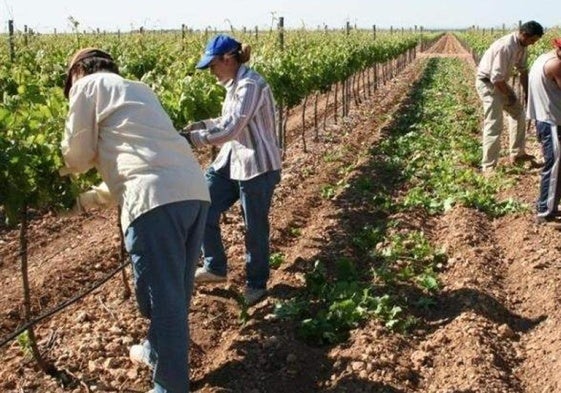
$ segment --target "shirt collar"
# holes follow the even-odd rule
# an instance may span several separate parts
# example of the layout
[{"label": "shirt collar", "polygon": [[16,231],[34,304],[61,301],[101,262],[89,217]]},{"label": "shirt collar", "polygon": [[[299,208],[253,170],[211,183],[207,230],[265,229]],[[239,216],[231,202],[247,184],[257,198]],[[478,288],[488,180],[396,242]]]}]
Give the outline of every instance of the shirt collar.
[{"label": "shirt collar", "polygon": [[520,42],[518,35],[518,32],[513,32],[512,35],[513,33],[514,40],[517,45],[522,48],[523,48],[523,47]]},{"label": "shirt collar", "polygon": [[229,80],[224,82],[219,82],[220,84],[228,90],[230,90],[235,84],[245,73],[248,69],[245,65],[241,64],[239,68],[235,77],[235,78]]}]

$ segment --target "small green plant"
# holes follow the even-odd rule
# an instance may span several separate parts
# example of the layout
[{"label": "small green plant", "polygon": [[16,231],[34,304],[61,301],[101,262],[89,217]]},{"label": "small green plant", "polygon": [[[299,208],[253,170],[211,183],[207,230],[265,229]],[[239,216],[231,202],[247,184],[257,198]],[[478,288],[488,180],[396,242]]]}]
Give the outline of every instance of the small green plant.
[{"label": "small green plant", "polygon": [[364,193],[372,192],[374,189],[374,183],[372,178],[368,176],[362,176],[356,180],[355,185],[358,190]]},{"label": "small green plant", "polygon": [[371,203],[376,207],[381,210],[384,210],[388,212],[392,212],[392,202],[391,198],[386,195],[378,194],[377,194],[372,197]]},{"label": "small green plant", "polygon": [[26,330],[19,335],[18,334],[17,341],[25,355],[30,354],[31,354],[31,340],[30,342],[29,334],[27,330]]},{"label": "small green plant", "polygon": [[249,310],[249,306],[246,301],[245,298],[242,293],[236,290],[232,290],[235,292],[234,295],[234,299],[238,305],[240,309],[240,314],[239,312],[238,319],[239,323],[243,326],[244,325],[249,321],[250,317],[248,310]]},{"label": "small green plant", "polygon": [[343,154],[341,151],[334,150],[336,151],[331,151],[325,154],[323,158],[323,160],[327,163],[339,161],[342,158]]},{"label": "small green plant", "polygon": [[399,281],[405,282],[406,281],[417,285],[425,292],[429,292],[434,293],[440,289],[437,275],[435,269],[442,266],[447,260],[447,256],[442,250],[433,248],[422,232],[418,231],[413,231],[406,233],[398,233],[390,236],[384,239],[384,246],[377,251],[377,257],[381,259],[381,263],[377,266],[373,268],[373,275],[388,285],[392,285]]},{"label": "small green plant", "polygon": [[349,175],[355,168],[355,164],[348,164],[338,169],[337,173],[339,174],[337,175],[344,176],[342,177]]},{"label": "small green plant", "polygon": [[284,262],[284,256],[282,253],[278,252],[276,253],[272,253],[269,258],[269,266],[274,269],[278,269]]},{"label": "small green plant", "polygon": [[313,175],[314,173],[313,169],[309,167],[306,167],[302,169],[301,172],[304,177],[309,177]]},{"label": "small green plant", "polygon": [[417,278],[417,280],[420,286],[429,292],[434,292],[439,291],[440,287],[437,276],[436,275],[432,270],[420,274]]},{"label": "small green plant", "polygon": [[352,237],[351,241],[353,245],[359,249],[364,252],[368,251],[376,247],[377,244],[382,240],[384,236],[383,229],[378,226],[368,224],[361,228],[359,232]]},{"label": "small green plant", "polygon": [[435,307],[437,303],[433,298],[426,296],[421,296],[414,304],[414,306],[420,309],[429,310],[427,309],[433,308]]},{"label": "small green plant", "polygon": [[385,326],[391,329],[404,328],[406,320],[401,318],[402,308],[394,303],[389,295],[379,296],[373,296],[370,282],[361,282],[357,269],[352,260],[348,258],[340,258],[336,263],[336,276],[330,279],[323,263],[316,261],[312,270],[305,275],[306,283],[306,292],[299,297],[276,305],[275,312],[278,318],[299,319],[298,335],[307,342],[318,345],[332,344],[343,341],[347,338],[350,330],[357,327],[361,322],[371,317],[377,317],[384,321]]},{"label": "small green plant", "polygon": [[297,237],[301,236],[302,232],[303,231],[299,228],[295,227],[291,227],[288,229],[288,233],[289,233],[291,237]]},{"label": "small green plant", "polygon": [[336,193],[336,191],[335,186],[331,185],[323,185],[321,189],[321,194],[322,198],[327,199],[332,199],[335,197]]}]

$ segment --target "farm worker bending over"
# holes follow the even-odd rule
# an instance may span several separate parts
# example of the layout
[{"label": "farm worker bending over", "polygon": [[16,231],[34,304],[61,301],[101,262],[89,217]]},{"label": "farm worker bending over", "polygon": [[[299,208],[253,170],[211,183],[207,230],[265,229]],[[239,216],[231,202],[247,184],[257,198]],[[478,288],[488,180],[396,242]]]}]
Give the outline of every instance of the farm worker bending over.
[{"label": "farm worker bending over", "polygon": [[121,220],[127,250],[131,257],[134,274],[137,300],[140,312],[150,320],[147,340],[142,344],[131,347],[130,358],[149,364],[154,370],[154,392],[188,393],[188,313],[196,264],[200,249],[209,201],[209,196],[203,173],[188,144],[175,129],[155,94],[146,84],[122,78],[111,55],[94,47],[79,50],[70,60],[64,94],[69,98],[69,110],[62,146],[63,155],[67,166],[64,170],[71,173],[82,173],[95,166],[111,194],[121,206]]},{"label": "farm worker bending over", "polygon": [[539,56],[532,65],[529,75],[529,93],[527,113],[528,118],[536,121],[537,137],[541,144],[545,163],[541,173],[540,190],[536,205],[538,223],[545,223],[550,222],[555,223],[554,219],[558,213],[558,206],[560,198],[561,176],[560,160],[561,154],[560,138],[561,118],[561,37],[552,41],[555,49]]},{"label": "farm worker bending over", "polygon": [[527,47],[537,42],[544,32],[542,26],[534,20],[521,25],[518,32],[513,32],[495,41],[484,53],[477,68],[476,83],[476,88],[483,105],[484,114],[482,172],[490,171],[497,165],[500,148],[500,137],[503,126],[503,109],[509,116],[509,151],[511,164],[535,158],[525,153],[525,119],[524,110],[513,89],[508,83],[514,68],[517,68],[520,74],[520,80],[526,99],[528,82],[527,65]]},{"label": "farm worker bending over", "polygon": [[202,57],[196,67],[200,69],[208,69],[226,89],[226,96],[222,106],[222,113],[220,117],[188,125],[182,133],[193,146],[222,145],[217,157],[205,174],[212,201],[207,219],[203,243],[204,266],[196,270],[195,283],[226,281],[227,263],[219,226],[220,215],[240,199],[245,222],[246,268],[247,280],[244,295],[248,305],[256,304],[266,293],[266,286],[269,275],[269,222],[268,217],[274,189],[280,180],[281,156],[275,132],[275,106],[271,89],[261,75],[244,65],[250,59],[250,46],[243,45],[228,35],[217,35],[209,41]]}]

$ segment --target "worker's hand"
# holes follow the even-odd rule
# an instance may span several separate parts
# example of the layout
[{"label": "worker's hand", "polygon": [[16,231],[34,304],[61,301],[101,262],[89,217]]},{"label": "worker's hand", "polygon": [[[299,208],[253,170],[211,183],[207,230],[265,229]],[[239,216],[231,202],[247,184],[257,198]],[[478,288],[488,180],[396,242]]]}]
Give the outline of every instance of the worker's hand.
[{"label": "worker's hand", "polygon": [[71,168],[65,167],[63,167],[59,169],[59,175],[63,177],[66,176],[71,175],[73,172],[69,169]]},{"label": "worker's hand", "polygon": [[514,105],[517,101],[518,99],[514,90],[511,86],[505,83],[504,86],[503,90],[502,90],[506,97],[506,101],[505,104],[506,106],[510,106]]},{"label": "worker's hand", "polygon": [[92,186],[91,189],[87,191],[80,194],[78,198],[79,199],[79,203],[84,210],[87,210],[93,208],[106,208],[116,204],[106,184],[103,182],[96,186]]},{"label": "worker's hand", "polygon": [[116,204],[106,184],[103,182],[97,186],[93,186],[88,190],[80,194],[77,198],[73,206],[66,212],[62,215],[74,215],[83,213],[88,210],[94,208],[107,208]]},{"label": "worker's hand", "polygon": [[181,130],[181,133],[185,132],[189,132],[195,130],[205,129],[206,127],[204,122],[203,121],[199,121],[199,122],[190,123]]}]

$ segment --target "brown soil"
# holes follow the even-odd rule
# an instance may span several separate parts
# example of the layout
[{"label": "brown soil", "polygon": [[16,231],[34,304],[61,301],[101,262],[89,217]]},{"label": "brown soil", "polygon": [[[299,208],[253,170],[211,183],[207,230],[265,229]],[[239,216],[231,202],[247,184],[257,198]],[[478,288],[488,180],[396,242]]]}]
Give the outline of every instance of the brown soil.
[{"label": "brown soil", "polygon": [[[348,228],[368,222],[372,214],[351,191],[342,191],[332,199],[321,198],[321,187],[345,178],[348,182],[367,173],[383,184],[384,174],[374,173],[367,152],[378,144],[384,132],[392,132],[392,119],[407,108],[408,91],[421,76],[428,56],[457,56],[472,61],[454,38],[448,35],[369,97],[364,91],[361,105],[353,106],[349,116],[335,125],[331,119],[316,141],[313,127],[306,132],[307,153],[302,152],[300,108],[293,112],[289,125],[290,142],[285,157],[282,182],[276,192],[271,216],[273,252],[283,252],[286,261],[272,273],[269,298],[249,310],[249,322],[239,323],[240,309],[233,296],[243,287],[243,227],[238,206],[225,216],[223,231],[230,261],[229,284],[196,288],[190,316],[192,390],[196,392],[443,392],[561,392],[561,312],[559,306],[561,245],[559,231],[534,224],[531,211],[494,220],[474,210],[458,207],[437,218],[405,217],[409,225],[427,233],[433,245],[445,248],[450,258],[441,276],[443,287],[437,298],[438,308],[419,316],[425,323],[407,337],[387,330],[375,319],[352,331],[349,340],[339,345],[313,348],[296,338],[294,324],[270,318],[276,302],[293,297],[303,285],[303,275],[317,259],[332,261],[349,245]],[[128,346],[143,339],[148,324],[138,313],[134,299],[123,300],[123,285],[119,275],[73,306],[39,324],[36,329],[44,356],[81,382],[73,389],[61,389],[56,380],[41,373],[16,340],[0,350],[0,392],[147,392],[150,388],[150,373],[146,368],[129,363]],[[95,212],[78,217],[64,218],[40,214],[30,222],[30,271],[34,312],[40,313],[71,297],[119,265],[116,212]],[[0,336],[5,336],[22,322],[22,310],[17,231],[2,231],[0,243]],[[514,185],[502,192],[532,205],[537,191],[538,171],[511,175]],[[528,138],[531,152],[539,151],[534,138]],[[474,92],[465,105],[479,105]],[[307,127],[314,109],[308,108]],[[350,174],[341,168],[356,167]]]}]

